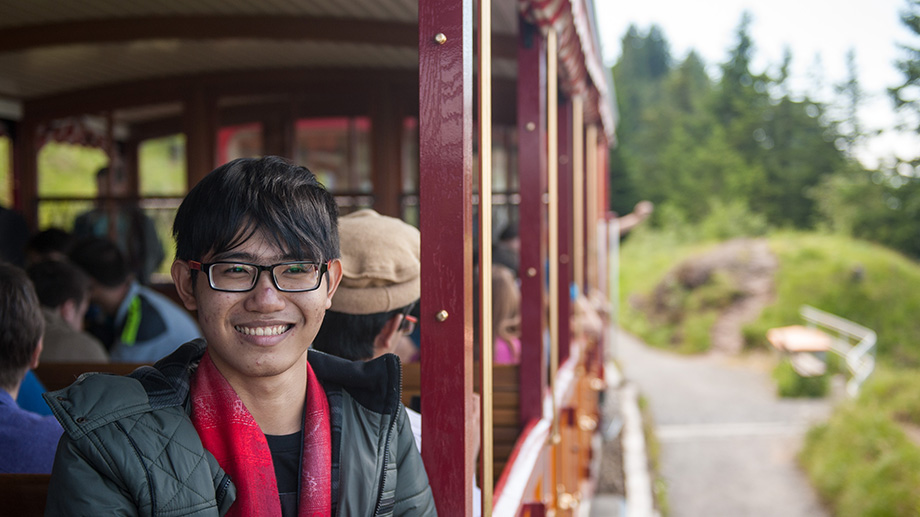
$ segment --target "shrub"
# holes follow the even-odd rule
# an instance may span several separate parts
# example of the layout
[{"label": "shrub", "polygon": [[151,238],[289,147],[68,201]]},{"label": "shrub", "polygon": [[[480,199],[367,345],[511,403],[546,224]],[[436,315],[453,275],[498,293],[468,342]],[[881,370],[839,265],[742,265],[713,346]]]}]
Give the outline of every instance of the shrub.
[{"label": "shrub", "polygon": [[829,386],[829,374],[825,374],[811,377],[804,377],[796,372],[788,358],[784,358],[775,368],[773,372],[773,378],[777,381],[778,394],[782,397],[807,397],[816,398],[826,396]]}]

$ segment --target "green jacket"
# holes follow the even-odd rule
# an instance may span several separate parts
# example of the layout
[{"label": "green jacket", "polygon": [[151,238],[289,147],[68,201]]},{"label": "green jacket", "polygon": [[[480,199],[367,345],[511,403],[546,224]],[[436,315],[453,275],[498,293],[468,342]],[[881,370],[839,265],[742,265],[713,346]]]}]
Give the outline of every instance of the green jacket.
[{"label": "green jacket", "polygon": [[[128,376],[84,374],[70,387],[44,395],[65,431],[56,453],[47,502],[46,515],[92,515],[211,516],[224,515],[237,496],[235,487],[214,458],[203,446],[189,417],[189,381],[205,350],[204,340],[194,340],[151,367],[142,367]],[[308,358],[329,399],[332,434],[332,487],[333,515],[351,516],[436,515],[430,487],[400,399],[401,375],[398,359],[390,354],[366,363],[347,361],[310,349]]]}]

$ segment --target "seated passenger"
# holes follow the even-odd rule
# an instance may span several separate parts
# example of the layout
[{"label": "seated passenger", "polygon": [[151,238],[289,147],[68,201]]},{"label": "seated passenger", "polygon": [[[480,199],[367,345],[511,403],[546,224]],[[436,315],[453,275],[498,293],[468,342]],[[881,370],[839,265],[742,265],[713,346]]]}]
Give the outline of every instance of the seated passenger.
[{"label": "seated passenger", "polygon": [[[367,361],[395,351],[401,340],[413,332],[417,320],[410,314],[420,298],[420,234],[416,228],[396,218],[381,215],[369,208],[340,217],[339,224],[342,270],[342,279],[313,344],[315,349],[351,360]],[[417,448],[421,451],[421,414],[406,408]],[[476,485],[474,476],[474,515],[481,515],[481,492]],[[478,397],[474,394],[474,403],[478,413]]]},{"label": "seated passenger", "polygon": [[520,291],[513,273],[508,267],[493,263],[492,272],[493,349],[494,363],[499,364],[519,364],[521,357],[520,326],[520,310],[521,298]]},{"label": "seated passenger", "polygon": [[66,261],[60,260],[47,260],[29,266],[27,272],[34,285],[41,305],[45,323],[44,344],[41,360],[47,362],[109,362],[108,354],[100,341],[83,330],[84,317],[89,305],[90,281],[87,275],[78,267]]},{"label": "seated passenger", "polygon": [[91,280],[91,302],[95,307],[88,329],[106,346],[113,362],[152,363],[167,355],[183,343],[201,336],[198,326],[188,312],[165,296],[140,284],[131,278],[121,252],[111,241],[103,238],[90,237],[77,242],[70,254],[71,260],[88,274]]},{"label": "seated passenger", "polygon": [[59,228],[52,227],[33,234],[28,241],[25,248],[26,264],[29,265],[48,260],[67,260],[69,254],[76,239],[71,233]]},{"label": "seated passenger", "polygon": [[397,394],[401,381],[398,361],[389,355],[367,363],[348,361],[309,349],[342,276],[335,200],[308,170],[274,157],[235,160],[212,171],[191,190],[179,208],[173,225],[178,254],[170,272],[187,310],[197,311],[204,338],[186,344],[152,367],[144,367],[129,376],[90,375],[65,390],[45,395],[67,430],[59,446],[50,483],[47,510],[50,515],[257,515],[428,516],[436,513],[428,481]]},{"label": "seated passenger", "polygon": [[42,347],[43,320],[39,303],[33,287],[23,271],[8,263],[0,263],[0,473],[50,473],[56,447],[62,432],[61,427],[53,416],[42,416],[22,409],[15,401],[22,382],[27,372],[38,365]]}]

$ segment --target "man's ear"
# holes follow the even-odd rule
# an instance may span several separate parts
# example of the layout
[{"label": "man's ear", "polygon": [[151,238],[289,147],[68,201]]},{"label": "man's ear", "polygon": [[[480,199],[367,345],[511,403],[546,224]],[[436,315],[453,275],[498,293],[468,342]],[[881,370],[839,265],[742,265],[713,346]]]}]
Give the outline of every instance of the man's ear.
[{"label": "man's ear", "polygon": [[188,265],[187,261],[176,259],[171,266],[171,275],[178,294],[184,305],[187,310],[193,311],[197,310],[197,301],[194,291],[194,285],[192,281],[191,270]]},{"label": "man's ear", "polygon": [[57,311],[64,321],[68,323],[72,327],[77,318],[77,313],[79,304],[73,299],[67,299],[57,309]]},{"label": "man's ear", "polygon": [[43,338],[39,338],[37,345],[30,359],[29,368],[33,370],[38,367],[41,354],[43,350]]},{"label": "man's ear", "polygon": [[343,276],[342,264],[340,259],[332,259],[329,263],[327,269],[327,290],[326,309],[330,308],[334,294]]},{"label": "man's ear", "polygon": [[380,332],[376,336],[374,342],[374,358],[386,353],[392,352],[398,342],[399,329],[402,321],[402,315],[396,314],[387,320]]}]

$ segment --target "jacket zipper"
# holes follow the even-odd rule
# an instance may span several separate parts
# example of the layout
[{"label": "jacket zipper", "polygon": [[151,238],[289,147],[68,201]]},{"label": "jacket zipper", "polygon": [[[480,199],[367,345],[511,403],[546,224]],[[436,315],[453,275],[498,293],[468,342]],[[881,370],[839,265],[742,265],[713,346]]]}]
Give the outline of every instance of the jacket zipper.
[{"label": "jacket zipper", "polygon": [[385,443],[384,458],[382,473],[374,515],[379,517],[382,504],[383,491],[386,483],[387,471],[389,461],[392,435],[398,423],[398,413],[400,406],[402,391],[402,380],[401,363],[398,357],[396,357],[398,376],[398,391],[397,402],[394,410],[391,414],[392,420],[388,430],[387,438]]}]

